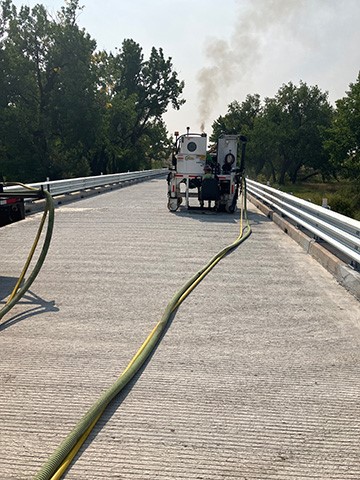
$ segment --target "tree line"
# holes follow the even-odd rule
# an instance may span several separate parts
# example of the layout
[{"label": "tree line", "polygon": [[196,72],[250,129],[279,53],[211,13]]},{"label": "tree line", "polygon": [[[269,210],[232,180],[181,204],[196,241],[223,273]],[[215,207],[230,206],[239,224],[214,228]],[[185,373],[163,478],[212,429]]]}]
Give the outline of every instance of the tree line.
[{"label": "tree line", "polygon": [[[115,53],[97,50],[95,40],[76,23],[82,8],[77,0],[67,0],[54,19],[40,3],[31,9],[25,5],[17,9],[10,0],[0,0],[0,176],[10,180],[34,181],[111,173],[148,168],[165,163],[170,153],[172,140],[168,135],[162,116],[170,106],[178,110],[184,102],[182,95],[184,84],[175,72],[170,58],[166,58],[162,49],[153,48],[146,59],[141,46],[132,39],[125,39]],[[341,177],[360,183],[360,73],[344,97],[331,106],[326,92],[302,82],[298,86],[290,82],[281,86],[274,97],[262,100],[258,94],[247,95],[243,102],[233,101],[228,107],[228,112],[214,121],[211,139],[215,141],[221,133],[240,133],[248,137],[248,174],[268,179],[274,183],[297,182],[319,174],[324,180]]]},{"label": "tree line", "polygon": [[166,58],[162,49],[152,48],[149,58],[145,59],[141,46],[131,39],[126,39],[115,53],[96,50],[96,43],[85,30],[78,26],[77,19],[80,12],[79,0],[68,0],[53,19],[41,3],[31,9],[25,5],[17,9],[11,0],[1,0],[0,8],[0,175],[9,180],[35,181],[47,178],[54,179],[111,173],[152,167],[154,159],[168,158],[170,142],[162,116],[169,106],[178,109],[185,102],[181,97],[184,85],[173,68],[171,58]]},{"label": "tree line", "polygon": [[211,140],[215,141],[221,133],[240,133],[248,137],[248,173],[256,177],[261,176],[275,183],[282,185],[287,181],[294,183],[318,175],[325,181],[334,178],[348,179],[356,183],[360,183],[360,72],[356,81],[350,85],[345,97],[337,101],[335,109],[329,102],[327,92],[322,92],[318,86],[310,86],[301,81],[298,86],[290,82],[281,86],[274,98],[265,98],[263,102],[258,94],[248,95],[243,102],[234,101],[228,107],[228,112],[214,122]]}]

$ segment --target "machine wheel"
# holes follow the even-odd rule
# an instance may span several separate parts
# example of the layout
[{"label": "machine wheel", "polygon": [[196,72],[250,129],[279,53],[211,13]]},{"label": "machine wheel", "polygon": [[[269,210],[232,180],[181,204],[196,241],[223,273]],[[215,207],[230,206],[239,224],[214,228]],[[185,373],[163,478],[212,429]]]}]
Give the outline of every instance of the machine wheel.
[{"label": "machine wheel", "polygon": [[[169,210],[169,211],[174,212],[178,209],[181,202],[181,199],[177,198],[169,198],[167,206]],[[180,203],[179,201],[180,199]]]},{"label": "machine wheel", "polygon": [[231,213],[232,214],[234,213],[236,209],[236,204],[235,206],[231,204],[227,204],[229,205],[226,205],[225,209],[227,213]]}]

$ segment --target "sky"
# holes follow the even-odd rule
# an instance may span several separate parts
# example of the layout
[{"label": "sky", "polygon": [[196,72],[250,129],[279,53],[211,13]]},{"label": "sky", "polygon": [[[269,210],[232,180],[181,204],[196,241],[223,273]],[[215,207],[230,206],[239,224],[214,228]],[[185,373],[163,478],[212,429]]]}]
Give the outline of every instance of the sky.
[{"label": "sky", "polygon": [[[297,84],[302,80],[311,86],[318,85],[321,90],[329,92],[329,100],[332,104],[345,95],[350,83],[356,81],[360,68],[360,0],[84,0],[80,3],[84,8],[78,19],[79,26],[84,28],[97,43],[97,49],[115,52],[125,38],[131,38],[141,45],[146,59],[153,46],[162,48],[166,57],[171,57],[174,69],[185,83],[183,94],[186,102],[179,111],[170,108],[164,117],[170,135],[176,130],[183,134],[189,125],[192,132],[200,132],[202,128],[211,135],[211,125],[219,116],[227,113],[228,105],[235,100],[242,102],[248,94],[259,93],[262,99],[274,96],[282,84],[290,82]],[[53,16],[65,2],[57,0],[33,1],[29,0],[12,0],[16,6],[42,3]]]}]

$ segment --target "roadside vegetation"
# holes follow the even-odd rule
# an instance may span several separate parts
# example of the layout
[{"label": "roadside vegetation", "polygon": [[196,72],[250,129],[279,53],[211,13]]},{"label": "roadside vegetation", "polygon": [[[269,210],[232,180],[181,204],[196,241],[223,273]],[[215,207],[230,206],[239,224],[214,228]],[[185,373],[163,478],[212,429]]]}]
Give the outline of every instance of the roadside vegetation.
[{"label": "roadside vegetation", "polygon": [[[165,166],[170,154],[172,142],[161,116],[170,108],[179,109],[185,101],[182,97],[184,84],[161,48],[153,47],[148,58],[144,57],[142,47],[132,39],[125,39],[115,52],[98,50],[94,39],[76,23],[82,8],[77,0],[66,0],[58,13],[52,17],[41,3],[31,9],[25,5],[17,9],[11,0],[0,0],[0,178],[25,182],[104,174]],[[304,82],[283,84],[273,98],[261,99],[258,94],[248,94],[243,102],[234,100],[228,107],[228,111],[214,122],[211,140],[215,141],[222,132],[248,136],[247,173],[251,178],[266,182],[319,204],[325,196],[332,210],[360,219],[360,73],[343,98],[333,106],[328,102],[328,94],[316,86],[309,86]]]},{"label": "roadside vegetation", "polygon": [[281,190],[318,205],[322,205],[325,198],[328,206],[331,210],[356,219],[360,221],[360,191],[357,183],[348,181],[330,181],[323,184],[319,178],[319,182],[304,182],[293,184],[280,185],[276,184],[272,186]]},{"label": "roadside vegetation", "polygon": [[125,39],[115,52],[100,51],[96,49],[96,41],[83,29],[78,26],[77,19],[81,11],[78,0],[67,0],[54,19],[40,3],[32,9],[25,5],[18,9],[8,0],[1,0],[0,8],[0,175],[8,180],[29,181],[43,180],[47,177],[56,179],[151,168],[155,160],[160,161],[169,156],[169,139],[162,116],[169,106],[179,110],[184,101],[181,96],[184,85],[173,69],[171,58],[166,58],[162,49],[152,48],[149,58],[145,58],[141,46],[131,39]]},{"label": "roadside vegetation", "polygon": [[325,196],[331,208],[340,213],[360,219],[360,72],[355,82],[351,83],[345,97],[336,101],[336,108],[330,105],[327,92],[322,92],[318,86],[309,86],[302,81],[298,86],[290,82],[281,86],[274,98],[266,98],[262,101],[258,94],[248,95],[242,103],[235,101],[229,105],[227,114],[218,118],[213,125],[213,142],[222,133],[236,133],[240,132],[248,137],[247,162],[247,172],[251,178],[266,182],[319,204]]}]

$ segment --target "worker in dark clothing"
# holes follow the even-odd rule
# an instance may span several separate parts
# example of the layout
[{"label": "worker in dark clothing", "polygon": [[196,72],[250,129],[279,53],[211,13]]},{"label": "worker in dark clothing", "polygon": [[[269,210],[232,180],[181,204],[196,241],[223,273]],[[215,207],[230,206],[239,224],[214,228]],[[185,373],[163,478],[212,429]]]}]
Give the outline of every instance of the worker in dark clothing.
[{"label": "worker in dark clothing", "polygon": [[205,179],[213,179],[214,177],[212,170],[210,165],[206,164],[204,168],[204,174],[202,178]]},{"label": "worker in dark clothing", "polygon": [[208,208],[211,208],[211,201],[214,200],[215,202],[215,208],[218,202],[220,191],[219,192],[218,178],[212,173],[212,169],[210,165],[206,164],[204,168],[204,173],[202,179],[202,184],[200,194],[200,205],[203,209],[204,204],[204,200],[208,200]]}]

